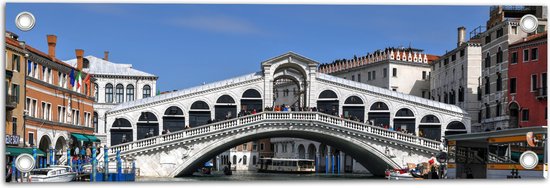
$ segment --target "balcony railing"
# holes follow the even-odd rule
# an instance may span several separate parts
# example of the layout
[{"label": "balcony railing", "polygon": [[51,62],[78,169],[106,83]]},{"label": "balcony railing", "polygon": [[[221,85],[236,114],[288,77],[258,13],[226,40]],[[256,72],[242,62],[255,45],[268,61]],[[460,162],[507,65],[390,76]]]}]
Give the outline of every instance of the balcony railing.
[{"label": "balcony railing", "polygon": [[12,109],[16,107],[17,105],[17,103],[18,97],[13,95],[7,95],[6,98],[6,106],[8,109]]},{"label": "balcony railing", "polygon": [[536,94],[537,99],[542,99],[547,97],[547,88],[545,87],[541,87],[543,88],[538,88]]}]

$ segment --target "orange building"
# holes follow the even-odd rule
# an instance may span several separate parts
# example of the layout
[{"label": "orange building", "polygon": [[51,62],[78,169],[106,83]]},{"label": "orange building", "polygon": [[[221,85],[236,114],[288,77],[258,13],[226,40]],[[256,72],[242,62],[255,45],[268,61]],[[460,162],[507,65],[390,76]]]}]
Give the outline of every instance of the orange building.
[{"label": "orange building", "polygon": [[[67,148],[70,147],[72,151],[75,146],[88,146],[99,140],[92,134],[94,130],[92,121],[94,112],[93,105],[94,99],[92,95],[95,93],[90,85],[95,80],[91,78],[86,83],[87,73],[83,72],[80,75],[82,81],[78,81],[78,74],[82,70],[84,50],[76,49],[76,55],[78,62],[76,70],[71,66],[57,59],[55,55],[57,38],[55,35],[47,35],[48,49],[48,54],[42,52],[28,45],[26,47],[28,54],[28,61],[24,63],[26,67],[26,82],[25,91],[26,95],[25,104],[25,143],[31,146],[35,146],[39,149],[47,154],[48,163],[50,163],[51,153],[55,153],[54,163],[66,164]],[[72,74],[76,79],[73,87],[71,83]]]}]

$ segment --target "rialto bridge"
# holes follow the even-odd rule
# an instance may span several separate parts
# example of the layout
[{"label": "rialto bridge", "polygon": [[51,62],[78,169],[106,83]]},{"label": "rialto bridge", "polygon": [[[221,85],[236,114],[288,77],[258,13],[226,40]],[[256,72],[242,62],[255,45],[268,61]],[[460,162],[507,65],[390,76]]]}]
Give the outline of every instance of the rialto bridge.
[{"label": "rialto bridge", "polygon": [[[301,138],[320,142],[331,146],[350,155],[375,175],[382,175],[386,168],[402,168],[409,162],[416,163],[424,161],[442,149],[440,140],[443,135],[470,132],[470,119],[465,111],[456,106],[442,103],[324,74],[317,72],[318,63],[300,55],[290,52],[261,63],[261,71],[243,76],[121,104],[107,112],[106,124],[109,133],[107,137],[111,159],[118,150],[123,158],[135,160],[143,175],[148,176],[171,177],[190,174],[199,166],[219,154],[239,144],[264,138],[285,137]],[[271,111],[272,107],[278,105],[278,94],[273,93],[280,87],[288,84],[297,86],[298,90],[293,92],[295,101],[284,105],[292,105],[291,111]],[[315,110],[303,111],[295,111],[300,108]],[[165,129],[171,133],[162,134]]]}]

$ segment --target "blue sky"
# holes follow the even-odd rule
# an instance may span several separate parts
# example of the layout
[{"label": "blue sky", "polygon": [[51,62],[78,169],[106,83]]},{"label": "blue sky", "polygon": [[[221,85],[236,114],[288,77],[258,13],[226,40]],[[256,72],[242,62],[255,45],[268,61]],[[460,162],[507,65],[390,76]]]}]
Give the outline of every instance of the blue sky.
[{"label": "blue sky", "polygon": [[[259,71],[261,62],[290,50],[323,63],[328,63],[335,59],[350,58],[387,47],[408,46],[425,49],[427,53],[440,55],[456,47],[457,27],[464,26],[469,31],[485,23],[489,16],[489,6],[434,6],[316,5],[203,5],[165,4],[161,5],[149,4],[65,4],[7,3],[6,8],[6,29],[16,33],[28,44],[47,53],[46,34],[54,34],[58,36],[56,55],[59,59],[66,60],[75,58],[74,49],[85,49],[85,55],[103,56],[103,51],[110,51],[109,60],[118,63],[131,63],[135,68],[160,76],[157,86],[161,91],[181,89],[249,73]],[[22,11],[29,11],[38,19],[35,28],[27,33],[16,29],[14,21],[16,15]]]}]

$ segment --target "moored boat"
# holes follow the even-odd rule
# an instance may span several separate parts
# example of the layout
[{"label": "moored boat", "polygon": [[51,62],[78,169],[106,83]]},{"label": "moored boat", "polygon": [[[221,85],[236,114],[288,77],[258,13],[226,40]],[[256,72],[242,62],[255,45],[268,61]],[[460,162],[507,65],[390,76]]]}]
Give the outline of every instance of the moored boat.
[{"label": "moored boat", "polygon": [[260,158],[258,166],[258,172],[279,173],[315,173],[315,161],[308,159],[295,159],[273,158]]},{"label": "moored boat", "polygon": [[35,169],[30,172],[30,178],[31,182],[69,182],[73,180],[76,176],[76,172],[72,171],[71,167],[67,166],[52,166],[45,168],[41,168]]}]

